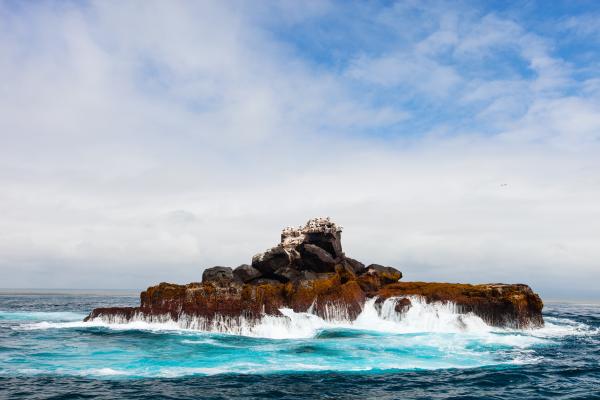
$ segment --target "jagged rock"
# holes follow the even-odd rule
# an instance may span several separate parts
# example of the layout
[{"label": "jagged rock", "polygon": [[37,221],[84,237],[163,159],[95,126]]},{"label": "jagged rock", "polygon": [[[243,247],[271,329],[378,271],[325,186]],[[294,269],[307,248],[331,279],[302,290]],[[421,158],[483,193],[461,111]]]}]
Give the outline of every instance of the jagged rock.
[{"label": "jagged rock", "polygon": [[527,285],[519,284],[483,284],[477,285],[430,282],[398,282],[382,287],[375,295],[381,298],[398,297],[404,297],[410,295],[417,295],[423,297],[428,302],[451,302],[457,305],[460,311],[464,313],[472,312],[483,319],[486,323],[495,326],[520,328],[541,326],[544,324],[542,314],[543,303],[539,296]]},{"label": "jagged rock", "polygon": [[381,265],[375,264],[370,264],[367,268],[366,266],[365,274],[376,275],[379,279],[382,285],[399,281],[402,277],[402,273],[396,269],[392,267],[386,267]]},{"label": "jagged rock", "polygon": [[302,262],[302,268],[320,273],[327,272],[333,272],[337,261],[326,251],[320,247],[312,244],[304,244],[300,251]]},{"label": "jagged rock", "polygon": [[396,282],[402,277],[402,273],[394,268],[390,267],[386,267],[376,264],[372,264],[365,268],[362,274],[358,276],[357,280],[362,289],[370,296],[374,296],[377,291],[384,285]]},{"label": "jagged rock", "polygon": [[216,266],[215,267],[209,268],[204,271],[202,277],[202,282],[205,283],[211,282],[221,286],[225,286],[230,284],[235,281],[232,269],[230,267]]},{"label": "jagged rock", "polygon": [[260,271],[253,267],[247,264],[242,264],[233,270],[233,275],[239,280],[244,283],[246,283],[254,279],[258,278],[262,275]]},{"label": "jagged rock", "polygon": [[264,278],[259,278],[249,282],[250,284],[255,285],[279,285],[283,283],[280,280],[276,279]]},{"label": "jagged rock", "polygon": [[397,301],[394,308],[396,312],[401,314],[405,313],[411,308],[412,304],[412,302],[407,298],[402,298]]},{"label": "jagged rock", "polygon": [[[279,245],[253,257],[252,266],[257,269],[266,277],[281,279],[282,275],[276,276],[276,271],[287,267],[293,270],[310,270],[318,273],[333,272],[336,263],[343,262],[344,256],[341,246],[341,228],[327,218],[318,218],[308,221],[305,225],[298,228],[285,228],[281,235],[281,241]],[[291,270],[287,270],[286,275],[292,275]],[[284,278],[289,280],[292,276]]]},{"label": "jagged rock", "polygon": [[375,296],[376,292],[381,288],[381,282],[378,276],[374,274],[368,274],[364,273],[357,277],[357,281],[362,290],[367,294],[367,296],[371,297]]},{"label": "jagged rock", "polygon": [[265,252],[255,255],[252,260],[252,266],[263,274],[264,276],[269,277],[273,275],[280,268],[290,265],[291,261],[289,252],[281,246],[277,246]]},{"label": "jagged rock", "polygon": [[342,251],[341,242],[341,232],[333,233],[324,233],[312,232],[305,235],[305,243],[313,245],[318,247],[326,251],[335,259],[340,259],[345,255]]},{"label": "jagged rock", "polygon": [[345,257],[345,261],[352,269],[356,275],[360,275],[366,271],[365,265],[359,261],[356,260],[348,257]]},{"label": "jagged rock", "polygon": [[337,225],[328,218],[315,218],[310,220],[303,226],[296,228],[287,227],[283,230],[281,236],[281,244],[287,248],[295,248],[301,244],[311,244],[321,248],[329,253],[335,259],[341,259],[344,255],[342,251],[341,238],[342,227]]},{"label": "jagged rock", "polygon": [[[359,314],[367,296],[355,279],[343,283],[338,273],[319,274],[318,279],[298,281],[298,285],[283,284],[277,281],[261,278],[249,284],[225,287],[215,286],[210,282],[179,285],[165,283],[149,288],[141,294],[141,307],[124,307],[96,308],[85,319],[102,318],[107,321],[118,318],[131,319],[141,316],[169,316],[175,320],[183,316],[197,316],[209,319],[217,316],[232,317],[260,318],[264,315],[280,315],[279,309],[283,307],[291,308],[298,312],[306,311],[312,307],[313,312],[324,318],[332,318],[331,309],[336,309],[345,314],[337,317],[353,319]],[[478,285],[414,282],[399,282],[383,286],[375,295],[379,297],[376,304],[381,305],[385,299],[392,297],[400,298],[396,305],[396,311],[402,313],[407,305],[406,296],[420,296],[429,302],[439,301],[443,302],[452,301],[462,313],[472,312],[480,317],[487,323],[494,326],[519,328],[540,326],[544,324],[541,312],[543,305],[541,299],[526,285],[502,285],[498,284]]]},{"label": "jagged rock", "polygon": [[346,263],[339,263],[341,264],[336,264],[334,268],[335,272],[340,276],[341,283],[345,283],[351,280],[356,280],[356,275],[353,270],[351,266]]},{"label": "jagged rock", "polygon": [[318,274],[313,271],[306,270],[302,270],[301,272],[300,270],[301,276],[300,280],[312,280],[319,279],[319,274]]},{"label": "jagged rock", "polygon": [[279,269],[274,273],[274,278],[282,282],[295,282],[304,278],[302,272],[292,267],[287,266]]},{"label": "jagged rock", "polygon": [[335,273],[329,273],[327,274],[318,274],[318,278],[310,281],[302,281],[288,293],[288,304],[295,312],[302,312],[311,308],[314,313],[319,316],[326,319],[348,319],[353,320],[361,313],[365,299],[365,295],[358,284],[354,280],[343,283],[340,276]]},{"label": "jagged rock", "polygon": [[[409,298],[401,298],[399,299],[395,299],[394,309],[396,313],[403,314],[407,312],[411,308],[412,304]],[[383,305],[387,299],[384,297],[377,297],[374,303],[374,307],[380,315],[382,313]]]},{"label": "jagged rock", "polygon": [[367,298],[377,296],[375,304],[380,309],[385,299],[396,297],[395,312],[404,313],[412,306],[409,296],[420,296],[428,302],[453,302],[461,312],[472,312],[491,325],[521,327],[543,325],[541,298],[525,285],[505,285],[501,284],[471,285],[443,283],[397,282],[403,274],[394,268],[373,264],[366,267],[359,261],[344,256],[341,245],[341,228],[325,217],[311,220],[303,227],[284,229],[279,245],[253,257],[252,266],[242,265],[234,270],[224,267],[213,267],[204,271],[202,282],[179,285],[164,283],[149,288],[140,295],[140,307],[97,308],[88,315],[87,320],[96,318],[130,320],[141,317],[169,317],[174,320],[190,317],[200,317],[209,323],[216,318],[243,318],[248,321],[259,320],[265,315],[281,315],[280,308],[291,308],[297,312],[311,311],[325,319],[355,319],[361,311]]}]

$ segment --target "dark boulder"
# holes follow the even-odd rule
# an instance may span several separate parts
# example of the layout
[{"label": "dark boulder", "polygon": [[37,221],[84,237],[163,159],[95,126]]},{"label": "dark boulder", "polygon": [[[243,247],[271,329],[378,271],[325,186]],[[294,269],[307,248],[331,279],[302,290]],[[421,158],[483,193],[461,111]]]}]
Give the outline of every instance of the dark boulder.
[{"label": "dark boulder", "polygon": [[356,275],[360,275],[366,271],[365,265],[359,261],[356,260],[345,256],[344,261],[347,265],[349,265]]},{"label": "dark boulder", "polygon": [[305,269],[320,273],[329,272],[334,272],[335,270],[336,260],[327,251],[313,244],[305,244],[300,248],[300,253],[302,261],[302,268]]},{"label": "dark boulder", "polygon": [[262,275],[260,271],[253,267],[247,264],[242,264],[233,270],[233,276],[242,282],[245,283],[258,278]]},{"label": "dark boulder", "polygon": [[329,232],[325,233],[321,232],[307,233],[305,235],[304,243],[314,245],[324,250],[330,254],[334,259],[341,259],[344,255],[341,244],[341,232]]},{"label": "dark boulder", "polygon": [[204,271],[202,277],[202,282],[205,283],[211,282],[220,286],[225,286],[230,284],[235,281],[232,269],[228,267],[218,266],[214,266],[216,267],[209,268]]},{"label": "dark boulder", "polygon": [[[407,312],[411,308],[412,304],[409,298],[402,298],[398,299],[395,299],[395,303],[394,308],[395,312],[402,314]],[[374,307],[381,316],[383,305],[387,299],[384,297],[377,297],[374,303]]]},{"label": "dark boulder", "polygon": [[365,273],[366,274],[377,276],[382,285],[398,282],[402,277],[402,273],[398,270],[392,267],[388,267],[377,264],[371,264],[366,268]]},{"label": "dark boulder", "polygon": [[367,296],[371,297],[375,296],[376,292],[381,288],[381,283],[379,278],[377,275],[365,273],[357,277],[357,283],[361,288],[367,295]]},{"label": "dark boulder", "polygon": [[252,260],[252,266],[262,273],[264,276],[269,277],[273,275],[280,268],[290,265],[291,261],[290,254],[281,246],[277,246],[265,252],[255,255]]},{"label": "dark boulder", "polygon": [[301,280],[306,280],[304,281],[319,279],[319,274],[316,273],[312,271],[306,270],[300,271],[301,274],[300,279]]},{"label": "dark boulder", "polygon": [[250,285],[254,285],[259,286],[259,285],[278,286],[282,286],[282,282],[276,279],[263,278],[259,278],[249,282]]},{"label": "dark boulder", "polygon": [[384,303],[386,299],[382,297],[378,297],[375,299],[374,306],[374,307],[379,315],[381,315],[383,303]]},{"label": "dark boulder", "polygon": [[402,277],[402,273],[394,268],[390,267],[386,267],[376,264],[372,264],[365,268],[364,272],[357,277],[358,283],[362,289],[366,293],[372,296],[384,285],[397,282]]},{"label": "dark boulder", "polygon": [[303,275],[300,270],[287,266],[279,269],[273,274],[274,278],[284,283],[289,282],[295,282],[299,280],[303,279]]},{"label": "dark boulder", "polygon": [[341,237],[342,227],[337,225],[327,217],[325,218],[314,218],[310,220],[303,226],[296,228],[287,227],[283,230],[281,236],[281,243],[285,248],[295,247],[302,244],[309,244],[317,246],[330,254],[336,261],[340,261],[344,256],[341,243]]},{"label": "dark boulder", "polygon": [[395,305],[395,311],[398,313],[405,313],[409,310],[412,305],[412,304],[409,298],[404,298],[397,300],[397,301]]}]

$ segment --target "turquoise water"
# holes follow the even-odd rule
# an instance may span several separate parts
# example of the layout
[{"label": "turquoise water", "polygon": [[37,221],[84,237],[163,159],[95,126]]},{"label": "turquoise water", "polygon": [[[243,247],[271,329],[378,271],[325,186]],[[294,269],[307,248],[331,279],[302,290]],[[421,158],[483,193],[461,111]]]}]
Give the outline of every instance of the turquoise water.
[{"label": "turquoise water", "polygon": [[[265,380],[259,392],[276,382],[287,389],[292,382],[307,380],[303,390],[288,393],[292,398],[315,383],[314,394],[320,396],[346,387],[354,379],[362,382],[363,388],[351,388],[350,392],[366,394],[387,385],[394,385],[410,376],[412,380],[448,385],[459,392],[466,387],[459,381],[476,373],[488,376],[491,393],[509,398],[518,392],[510,392],[510,381],[497,380],[498,375],[529,374],[540,379],[531,389],[555,390],[554,395],[574,395],[587,388],[585,395],[593,397],[600,386],[600,306],[594,305],[552,304],[546,307],[546,328],[530,330],[493,329],[474,316],[462,316],[449,306],[420,304],[417,300],[409,313],[400,320],[368,306],[357,321],[325,321],[313,315],[283,310],[287,317],[267,319],[257,326],[244,325],[216,327],[213,332],[200,332],[170,321],[151,323],[144,321],[122,324],[101,322],[83,323],[82,319],[94,306],[137,305],[137,296],[43,295],[0,295],[0,384],[8,397],[33,398],[41,386],[55,390],[76,393],[77,384],[91,386],[98,396],[109,396],[127,388],[151,382],[156,393],[144,389],[127,397],[147,395],[164,396],[189,384],[191,388],[216,387],[227,382],[240,385]],[[203,391],[203,397],[219,398],[224,392]],[[327,388],[317,389],[323,379],[334,379]],[[569,379],[555,387],[565,371],[570,371]],[[259,394],[239,391],[249,397]],[[417,390],[428,393],[425,385]],[[225,397],[236,397],[234,390]],[[544,388],[544,380],[553,385]]]}]

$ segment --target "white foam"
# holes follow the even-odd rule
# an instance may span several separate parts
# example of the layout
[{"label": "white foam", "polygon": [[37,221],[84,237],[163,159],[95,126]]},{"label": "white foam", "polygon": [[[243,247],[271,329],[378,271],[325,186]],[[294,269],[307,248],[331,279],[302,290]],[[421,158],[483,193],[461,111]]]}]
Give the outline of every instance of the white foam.
[{"label": "white foam", "polygon": [[460,313],[457,306],[451,302],[443,303],[439,302],[427,303],[424,298],[417,296],[410,296],[411,306],[406,313],[397,313],[394,309],[399,299],[395,298],[386,299],[381,306],[380,313],[375,307],[376,298],[367,301],[363,310],[356,320],[353,325],[359,328],[381,330],[392,333],[412,333],[427,332],[448,333],[471,332],[488,332],[492,330],[482,319],[471,313],[466,314]]},{"label": "white foam", "polygon": [[130,372],[123,370],[118,370],[110,368],[99,368],[97,369],[84,370],[79,372],[78,371],[78,375],[87,376],[111,376],[128,375],[131,373]]},{"label": "white foam", "polygon": [[296,312],[288,308],[281,308],[282,316],[265,315],[259,321],[247,319],[243,317],[219,317],[209,320],[204,318],[182,315],[176,322],[167,315],[146,316],[139,313],[129,320],[118,316],[102,317],[86,322],[79,321],[61,322],[45,321],[20,325],[19,329],[54,329],[100,327],[116,330],[172,331],[222,333],[227,334],[274,339],[298,339],[315,337],[321,329],[346,328],[396,334],[440,333],[457,334],[464,334],[480,338],[483,342],[525,348],[555,337],[595,333],[587,325],[568,320],[548,318],[544,328],[522,330],[497,328],[488,325],[479,317],[471,313],[461,313],[454,303],[429,302],[418,296],[410,296],[411,306],[407,312],[399,313],[394,310],[399,298],[388,298],[378,307],[374,298],[367,301],[358,317],[353,321],[349,319],[347,310],[333,305],[327,305],[326,319],[312,313],[312,308],[307,312]]},{"label": "white foam", "polygon": [[540,337],[548,338],[570,336],[582,336],[595,335],[600,333],[600,328],[593,328],[583,323],[563,318],[545,317],[545,326],[541,328],[528,330],[530,334]]}]

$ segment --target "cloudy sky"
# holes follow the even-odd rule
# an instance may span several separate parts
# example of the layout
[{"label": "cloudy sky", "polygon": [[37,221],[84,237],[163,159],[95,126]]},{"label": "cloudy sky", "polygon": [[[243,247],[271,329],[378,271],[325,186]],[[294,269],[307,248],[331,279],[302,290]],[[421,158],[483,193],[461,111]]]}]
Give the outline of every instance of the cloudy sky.
[{"label": "cloudy sky", "polygon": [[194,1],[0,2],[0,288],[143,288],[161,281],[199,281],[204,268],[215,265],[235,266],[249,261],[252,255],[277,243],[282,226],[301,224],[313,216],[328,215],[344,227],[344,249],[352,258],[397,266],[408,280],[528,283],[546,298],[600,299],[600,6],[596,1],[482,2],[349,2]]}]

